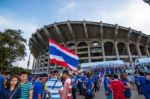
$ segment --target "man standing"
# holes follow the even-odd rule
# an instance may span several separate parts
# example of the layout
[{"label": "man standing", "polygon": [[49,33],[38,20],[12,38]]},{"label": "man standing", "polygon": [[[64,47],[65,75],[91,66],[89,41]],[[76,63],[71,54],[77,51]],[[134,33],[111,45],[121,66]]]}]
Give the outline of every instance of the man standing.
[{"label": "man standing", "polygon": [[94,90],[93,92],[94,86],[94,85],[93,81],[91,77],[91,73],[87,73],[87,77],[84,88],[86,89],[85,94],[85,99],[92,99],[94,95]]},{"label": "man standing", "polygon": [[[59,72],[56,70],[54,70],[52,74],[50,79],[48,79],[45,85],[45,89],[47,92],[46,99],[48,98],[49,99],[49,98],[52,99],[60,99],[60,90],[63,86],[61,81],[59,77]],[[50,93],[50,98],[48,94],[48,93]]]},{"label": "man standing", "polygon": [[85,84],[86,77],[85,76],[83,72],[82,71],[80,78],[78,79],[79,87],[79,94],[82,95],[83,95],[83,84]]},{"label": "man standing", "polygon": [[138,86],[137,87],[138,93],[141,94],[142,94],[142,92],[141,87],[143,83],[144,85],[144,78],[145,80],[144,72],[140,72],[139,75],[141,75],[137,78],[137,82],[136,80]]},{"label": "man standing", "polygon": [[33,93],[33,99],[42,99],[43,87],[43,85],[41,81],[41,77],[38,75],[37,77],[36,75],[36,80],[34,84]]},{"label": "man standing", "polygon": [[33,92],[33,88],[32,84],[27,81],[28,79],[28,75],[26,71],[22,71],[20,74],[21,84],[20,89],[21,87],[21,99],[32,99]]},{"label": "man standing", "polygon": [[110,83],[112,79],[112,75],[108,74],[109,75],[105,75],[104,82],[105,94],[107,97],[107,99],[112,99],[112,92],[110,88]]},{"label": "man standing", "polygon": [[145,97],[145,99],[150,99],[150,73],[146,73],[146,77],[143,76],[138,78],[138,80],[141,86],[141,91],[142,93]]},{"label": "man standing", "polygon": [[72,93],[73,99],[76,99],[76,92],[77,88],[78,80],[75,73],[73,73],[73,77],[71,78],[72,84]]}]

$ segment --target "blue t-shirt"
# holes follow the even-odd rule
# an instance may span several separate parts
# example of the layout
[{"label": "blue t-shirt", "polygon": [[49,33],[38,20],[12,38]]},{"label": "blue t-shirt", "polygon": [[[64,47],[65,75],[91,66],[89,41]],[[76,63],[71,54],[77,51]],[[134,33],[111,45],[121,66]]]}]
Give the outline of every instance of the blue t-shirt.
[{"label": "blue t-shirt", "polygon": [[81,81],[84,82],[85,82],[86,78],[85,76],[81,76]]},{"label": "blue t-shirt", "polygon": [[34,83],[33,94],[33,99],[38,99],[38,94],[41,94],[42,97],[43,89],[43,84],[39,81],[38,81]]},{"label": "blue t-shirt", "polygon": [[111,74],[114,74],[114,68],[109,69],[111,70]]},{"label": "blue t-shirt", "polygon": [[3,95],[3,99],[9,99],[11,96],[12,98],[11,99],[20,99],[21,97],[21,90],[18,86],[18,88],[11,91],[9,88],[5,88],[4,91]]},{"label": "blue t-shirt", "polygon": [[[126,88],[124,93],[125,97],[130,98],[131,96],[131,92],[129,88]],[[123,82],[126,87],[129,83],[129,82],[127,79],[123,81]]]},{"label": "blue t-shirt", "polygon": [[81,76],[79,79],[80,88],[82,88],[84,83],[85,83],[86,77],[85,76]]},{"label": "blue t-shirt", "polygon": [[141,90],[143,94],[147,94],[150,93],[150,80],[147,80],[146,77],[142,76],[141,75],[138,79],[138,83],[139,82],[141,86]]},{"label": "blue t-shirt", "polygon": [[93,82],[91,78],[87,78],[86,81],[86,89],[87,91],[92,90],[92,86]]},{"label": "blue t-shirt", "polygon": [[28,82],[32,82],[32,76],[30,74],[28,77]]},{"label": "blue t-shirt", "polygon": [[77,88],[77,82],[78,80],[76,76],[75,76],[73,78],[72,76],[71,82],[72,84],[72,88]]},{"label": "blue t-shirt", "polygon": [[0,94],[3,90],[3,83],[5,79],[4,77],[0,75]]},{"label": "blue t-shirt", "polygon": [[95,74],[92,78],[93,82],[97,82],[98,80],[97,74],[96,76]]},{"label": "blue t-shirt", "polygon": [[104,83],[105,93],[107,95],[111,93],[110,87],[107,85],[110,85],[110,83],[109,79],[105,77],[104,79]]},{"label": "blue t-shirt", "polygon": [[134,77],[135,81],[134,79],[135,83],[136,84],[138,85],[138,76],[136,74]]}]

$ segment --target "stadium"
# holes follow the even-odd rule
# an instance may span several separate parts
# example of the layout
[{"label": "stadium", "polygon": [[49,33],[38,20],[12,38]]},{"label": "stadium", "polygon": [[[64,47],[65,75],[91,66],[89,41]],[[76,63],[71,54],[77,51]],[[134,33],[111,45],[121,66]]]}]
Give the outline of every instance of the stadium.
[{"label": "stadium", "polygon": [[62,68],[53,64],[50,64],[49,60],[48,39],[51,38],[63,46],[64,46],[77,53],[79,57],[79,63],[99,62],[104,61],[118,60],[122,60],[127,63],[132,63],[138,58],[142,58],[149,57],[150,55],[150,35],[147,35],[139,31],[129,28],[124,27],[117,24],[113,25],[114,24],[103,23],[102,21],[98,22],[84,21],[86,20],[80,21],[67,21],[54,23],[54,24],[45,25],[45,26],[37,30],[32,36],[29,41],[29,45],[31,53],[34,57],[34,60],[32,70],[34,72],[45,72],[49,70],[49,69],[56,68],[60,69]]}]

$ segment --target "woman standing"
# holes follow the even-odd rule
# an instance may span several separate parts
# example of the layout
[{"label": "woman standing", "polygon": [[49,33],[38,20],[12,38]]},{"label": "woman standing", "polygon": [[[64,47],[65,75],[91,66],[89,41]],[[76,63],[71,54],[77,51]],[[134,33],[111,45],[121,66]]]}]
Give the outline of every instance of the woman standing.
[{"label": "woman standing", "polygon": [[21,90],[22,89],[18,88],[19,78],[18,77],[14,75],[15,76],[13,76],[10,78],[10,82],[8,83],[8,87],[4,89],[3,98],[4,99],[19,99],[21,96]]}]

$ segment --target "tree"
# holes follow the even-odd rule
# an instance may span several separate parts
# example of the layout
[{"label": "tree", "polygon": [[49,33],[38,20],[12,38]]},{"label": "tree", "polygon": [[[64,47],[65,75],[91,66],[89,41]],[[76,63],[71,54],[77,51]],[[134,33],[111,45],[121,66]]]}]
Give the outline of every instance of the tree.
[{"label": "tree", "polygon": [[24,68],[20,67],[14,67],[9,71],[13,74],[18,74],[22,71],[24,71]]},{"label": "tree", "polygon": [[4,66],[8,66],[12,65],[12,63],[23,59],[26,55],[25,49],[27,48],[25,48],[26,38],[25,40],[22,36],[22,32],[19,30],[6,29],[4,32],[0,32],[0,67],[2,68]]}]

